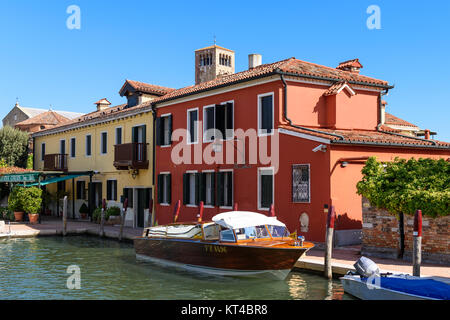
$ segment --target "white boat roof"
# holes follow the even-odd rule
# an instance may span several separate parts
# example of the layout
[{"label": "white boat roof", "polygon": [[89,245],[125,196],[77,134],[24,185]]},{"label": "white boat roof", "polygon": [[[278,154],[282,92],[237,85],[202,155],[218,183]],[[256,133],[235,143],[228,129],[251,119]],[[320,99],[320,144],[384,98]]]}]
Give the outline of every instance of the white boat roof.
[{"label": "white boat roof", "polygon": [[224,212],[214,216],[212,219],[214,222],[226,228],[235,229],[255,226],[264,225],[273,225],[286,227],[286,225],[278,220],[274,217],[270,217],[259,213],[247,211],[231,211],[229,212]]}]

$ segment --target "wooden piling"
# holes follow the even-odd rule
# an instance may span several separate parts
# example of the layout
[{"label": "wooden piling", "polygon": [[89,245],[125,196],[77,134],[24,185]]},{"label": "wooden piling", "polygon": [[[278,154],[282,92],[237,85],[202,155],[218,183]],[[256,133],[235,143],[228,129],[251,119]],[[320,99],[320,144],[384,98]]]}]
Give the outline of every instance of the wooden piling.
[{"label": "wooden piling", "polygon": [[421,210],[416,210],[414,220],[413,243],[413,276],[415,276],[420,277],[421,259],[421,254],[422,232],[422,214]]},{"label": "wooden piling", "polygon": [[178,200],[174,209],[174,223],[177,222],[181,206],[181,200]]},{"label": "wooden piling", "polygon": [[121,212],[121,222],[119,234],[119,241],[121,241],[123,236],[123,229],[125,221],[126,214],[128,205],[128,198],[125,198],[123,208]]},{"label": "wooden piling", "polygon": [[328,205],[324,205],[324,212],[327,213],[327,224],[325,248],[324,267],[324,276],[329,279],[332,279],[332,258],[333,240],[335,213],[334,206],[331,206],[330,210],[328,210]]},{"label": "wooden piling", "polygon": [[99,233],[100,237],[104,237],[104,225],[106,205],[106,201],[104,198],[103,200],[101,214],[100,231]]},{"label": "wooden piling", "polygon": [[63,200],[63,236],[66,236],[67,232],[67,196],[65,196]]},{"label": "wooden piling", "polygon": [[235,202],[233,207],[233,211],[238,211],[238,204],[239,203]]},{"label": "wooden piling", "polygon": [[203,213],[204,209],[204,202],[202,201],[200,201],[199,208],[199,212],[197,216],[199,224],[201,222],[202,222]]}]

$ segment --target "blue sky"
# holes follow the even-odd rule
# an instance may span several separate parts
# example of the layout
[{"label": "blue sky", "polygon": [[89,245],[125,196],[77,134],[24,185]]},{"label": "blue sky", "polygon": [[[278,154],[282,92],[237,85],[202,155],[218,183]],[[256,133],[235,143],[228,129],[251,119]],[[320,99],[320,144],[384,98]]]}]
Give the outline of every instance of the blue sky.
[{"label": "blue sky", "polygon": [[[94,111],[93,102],[106,96],[114,105],[125,102],[117,93],[126,78],[176,88],[192,85],[194,78],[194,50],[212,44],[215,35],[219,44],[236,51],[236,72],[247,68],[247,54],[262,53],[264,64],[294,56],[298,59],[334,67],[342,61],[358,57],[363,65],[362,74],[389,81],[396,86],[386,98],[389,104],[386,111],[418,125],[438,132],[437,139],[450,142],[450,104],[448,96],[450,81],[450,1],[303,1],[139,1],[135,0],[119,1],[94,0],[49,1],[0,0],[1,49],[0,54],[0,118],[4,117],[19,97],[20,104],[27,107],[49,108],[80,112]],[[67,7],[74,4],[81,8],[81,30],[70,30],[66,27]],[[381,29],[369,30],[366,25],[368,5],[378,5],[381,11]]]}]

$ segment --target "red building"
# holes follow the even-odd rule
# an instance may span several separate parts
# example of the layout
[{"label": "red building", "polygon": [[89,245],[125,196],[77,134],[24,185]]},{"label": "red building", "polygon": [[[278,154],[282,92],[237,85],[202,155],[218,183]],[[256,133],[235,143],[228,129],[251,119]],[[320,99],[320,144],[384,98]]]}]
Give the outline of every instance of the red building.
[{"label": "red building", "polygon": [[[357,243],[362,218],[361,199],[356,193],[356,184],[361,178],[361,169],[368,156],[376,156],[382,160],[391,160],[398,156],[404,158],[417,157],[450,158],[450,144],[433,140],[404,135],[382,123],[384,117],[381,98],[393,87],[385,81],[364,76],[359,73],[362,66],[357,59],[341,63],[336,69],[291,58],[269,64],[260,64],[260,55],[249,55],[249,69],[238,73],[231,72],[223,71],[230,62],[217,54],[219,47],[213,46],[196,51],[196,55],[209,57],[196,60],[196,73],[218,71],[215,78],[184,88],[172,91],[149,102],[153,106],[156,116],[156,157],[155,162],[156,186],[155,213],[159,224],[172,222],[175,204],[180,199],[182,204],[178,221],[191,221],[197,218],[199,201],[205,202],[204,219],[209,219],[216,214],[232,209],[235,202],[239,209],[266,213],[273,202],[277,218],[286,223],[290,231],[296,231],[312,241],[324,242],[326,218],[323,209],[325,203],[335,205],[338,216],[336,237],[339,244]],[[226,58],[234,60],[234,52]]]}]

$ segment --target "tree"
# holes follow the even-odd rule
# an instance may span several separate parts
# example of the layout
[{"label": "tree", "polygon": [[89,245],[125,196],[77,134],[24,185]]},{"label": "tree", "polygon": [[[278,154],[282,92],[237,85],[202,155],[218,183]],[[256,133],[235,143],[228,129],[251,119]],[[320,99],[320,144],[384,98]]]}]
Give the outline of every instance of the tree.
[{"label": "tree", "polygon": [[0,159],[4,159],[7,166],[13,167],[17,167],[26,168],[27,164],[28,154],[28,141],[29,137],[28,133],[13,128],[9,126],[4,126],[6,127],[0,128]]}]

